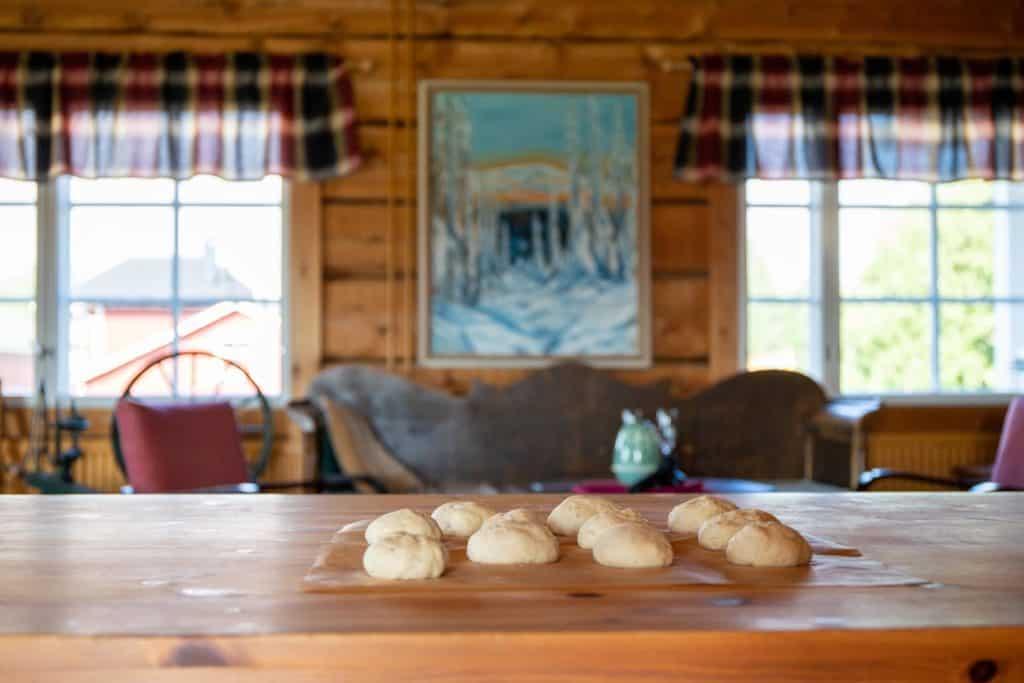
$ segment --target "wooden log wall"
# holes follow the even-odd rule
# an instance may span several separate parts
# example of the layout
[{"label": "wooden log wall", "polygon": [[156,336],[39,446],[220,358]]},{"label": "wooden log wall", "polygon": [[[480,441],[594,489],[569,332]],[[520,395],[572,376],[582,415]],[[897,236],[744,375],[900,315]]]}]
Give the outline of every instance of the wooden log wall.
[{"label": "wooden log wall", "polygon": [[[0,7],[0,35],[5,49],[188,50],[210,52],[253,49],[280,52],[330,50],[372,67],[353,76],[367,162],[355,175],[323,184],[320,193],[322,276],[320,338],[321,364],[356,362],[385,366],[431,385],[464,392],[474,379],[507,383],[522,374],[518,370],[427,370],[415,366],[415,87],[423,78],[645,81],[651,88],[651,162],[654,367],[618,373],[630,381],[669,380],[675,390],[685,394],[735,370],[737,343],[737,195],[733,188],[681,184],[672,180],[672,157],[689,72],[665,67],[705,51],[917,54],[923,52],[995,54],[1021,51],[1024,22],[1023,0],[941,0],[894,2],[890,0],[472,0],[97,0],[9,0]],[[277,463],[282,473],[302,469]],[[291,446],[286,457],[299,457]]]}]

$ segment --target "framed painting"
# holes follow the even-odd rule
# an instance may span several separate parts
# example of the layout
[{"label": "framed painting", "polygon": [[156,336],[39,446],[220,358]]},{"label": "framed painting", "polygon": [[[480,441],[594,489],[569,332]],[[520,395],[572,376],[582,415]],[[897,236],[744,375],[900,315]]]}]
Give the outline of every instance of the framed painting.
[{"label": "framed painting", "polygon": [[430,367],[525,367],[572,359],[604,367],[643,367],[651,364],[650,309],[648,90],[642,83],[512,82],[426,80],[419,84],[419,362]]}]

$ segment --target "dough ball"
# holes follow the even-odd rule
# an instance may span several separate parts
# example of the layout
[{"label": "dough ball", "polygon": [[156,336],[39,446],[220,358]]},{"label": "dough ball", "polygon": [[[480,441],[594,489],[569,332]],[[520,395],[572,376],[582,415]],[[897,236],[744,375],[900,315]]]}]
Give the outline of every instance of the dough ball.
[{"label": "dough ball", "polygon": [[543,564],[557,561],[559,556],[559,543],[557,539],[546,526],[509,520],[486,523],[482,528],[470,537],[467,546],[467,556],[473,562],[485,564]]},{"label": "dough ball", "polygon": [[524,508],[516,508],[503,513],[499,513],[485,520],[482,526],[486,526],[489,524],[494,524],[505,521],[510,521],[537,525],[542,527],[547,528],[547,517],[543,512],[536,510]]},{"label": "dough ball", "polygon": [[725,548],[734,534],[751,522],[778,522],[777,518],[769,513],[755,509],[739,509],[723,513],[709,519],[702,524],[698,533],[698,542],[702,547],[712,550],[721,550]]},{"label": "dough ball", "polygon": [[704,522],[719,514],[737,509],[736,505],[730,501],[713,496],[703,495],[688,500],[674,507],[669,514],[667,521],[670,530],[682,533],[697,533]]},{"label": "dough ball", "polygon": [[565,499],[552,511],[547,520],[548,526],[557,534],[564,536],[575,536],[584,522],[599,512],[620,509],[617,505],[606,499],[597,497],[581,495],[574,495]]},{"label": "dough ball", "polygon": [[779,522],[752,522],[743,527],[731,538],[726,547],[726,559],[733,564],[760,567],[790,567],[808,564],[812,554],[810,546],[799,532]]},{"label": "dough ball", "polygon": [[493,510],[472,501],[454,501],[444,503],[434,510],[431,515],[445,536],[465,538],[475,533],[486,520],[496,514]]},{"label": "dough ball", "polygon": [[633,510],[624,508],[620,510],[602,511],[586,520],[580,528],[577,537],[579,547],[587,549],[593,548],[599,536],[612,527],[627,523],[648,523],[645,519]]},{"label": "dough ball", "polygon": [[382,515],[369,524],[365,532],[365,538],[368,543],[372,544],[389,535],[400,532],[436,539],[440,539],[442,535],[437,523],[430,516],[405,508]]},{"label": "dough ball", "polygon": [[604,566],[624,568],[643,568],[664,567],[670,565],[674,555],[672,547],[663,533],[647,524],[635,523],[628,523],[615,526],[607,530],[599,536],[593,548],[593,554],[595,561]]},{"label": "dough ball", "polygon": [[433,538],[401,532],[397,532],[384,537],[368,546],[363,556],[363,567],[370,576],[383,579],[420,579],[437,578],[444,572],[447,562],[447,551],[440,541]]}]

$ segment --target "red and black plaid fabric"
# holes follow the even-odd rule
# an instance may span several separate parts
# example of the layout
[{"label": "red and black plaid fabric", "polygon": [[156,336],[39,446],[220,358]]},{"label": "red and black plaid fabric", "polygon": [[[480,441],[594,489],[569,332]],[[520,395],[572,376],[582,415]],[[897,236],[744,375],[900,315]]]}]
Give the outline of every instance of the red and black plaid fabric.
[{"label": "red and black plaid fabric", "polygon": [[344,63],[336,57],[320,54],[283,56],[248,53],[212,54],[0,53],[0,177],[41,180],[63,174],[91,177],[188,177],[198,174],[211,174],[234,180],[258,179],[272,173],[300,179],[320,179],[344,175],[359,165],[360,157],[351,83]]},{"label": "red and black plaid fabric", "polygon": [[879,178],[945,181],[966,178],[1024,180],[1024,58],[964,59],[941,57],[890,58],[870,57],[861,59],[821,56],[735,56],[709,55],[693,59],[694,71],[674,165],[678,179],[688,181],[735,181],[751,178],[797,178],[816,179]]}]

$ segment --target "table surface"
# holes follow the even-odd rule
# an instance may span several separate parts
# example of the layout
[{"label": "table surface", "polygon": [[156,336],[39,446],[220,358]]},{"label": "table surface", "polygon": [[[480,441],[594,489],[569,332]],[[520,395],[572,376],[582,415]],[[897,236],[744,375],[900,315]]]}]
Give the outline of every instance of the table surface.
[{"label": "table surface", "polygon": [[[989,664],[1024,678],[1024,494],[908,493],[834,494],[773,493],[729,496],[741,505],[765,508],[802,530],[861,550],[867,556],[929,581],[924,586],[767,588],[686,585],[669,590],[362,596],[302,593],[301,580],[318,549],[340,525],[402,507],[429,510],[447,498],[435,496],[0,496],[0,659],[8,666],[73,681],[72,671],[106,672],[107,680],[136,680],[140,670],[204,671],[197,680],[216,680],[233,666],[254,667],[264,674],[339,668],[352,680],[372,680],[387,668],[392,680],[420,675],[426,663],[447,673],[441,679],[538,678],[558,664],[581,680],[601,680],[610,670],[653,679],[691,669],[705,680],[725,679],[755,667],[773,667],[765,680],[821,673],[828,662],[863,675],[869,667],[894,666],[887,658],[928,661],[902,672],[901,677],[926,679]],[[661,518],[686,495],[614,496],[652,518]],[[491,507],[554,506],[562,496],[488,496]],[[508,657],[511,646],[524,656]]]}]

